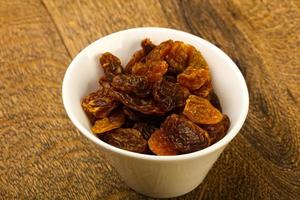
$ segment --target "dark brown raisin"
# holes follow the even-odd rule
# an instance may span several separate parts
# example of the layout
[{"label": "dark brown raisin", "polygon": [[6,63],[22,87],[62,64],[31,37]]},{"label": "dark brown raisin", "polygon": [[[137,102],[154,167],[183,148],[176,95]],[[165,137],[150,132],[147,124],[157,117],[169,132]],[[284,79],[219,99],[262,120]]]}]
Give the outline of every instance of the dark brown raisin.
[{"label": "dark brown raisin", "polygon": [[208,132],[210,138],[212,143],[215,143],[221,139],[225,136],[230,126],[230,121],[227,115],[224,115],[222,120],[218,123],[217,124],[205,125],[201,125],[202,128]]},{"label": "dark brown raisin", "polygon": [[147,141],[143,138],[141,134],[138,130],[130,128],[120,128],[99,135],[99,138],[103,141],[107,142],[109,144],[119,148],[134,152],[141,153],[145,152],[147,148]]},{"label": "dark brown raisin", "polygon": [[121,61],[115,56],[112,54],[108,52],[105,52],[100,58],[100,62],[105,74],[107,79],[110,81],[112,80],[115,75],[120,74],[122,73],[123,69],[121,65]]},{"label": "dark brown raisin", "polygon": [[208,133],[204,130],[202,129],[191,121],[184,117],[176,114],[172,114],[171,116],[167,117],[167,119],[162,123],[161,128],[166,135],[172,145],[173,145],[174,149],[182,153],[188,153],[200,150],[209,146],[210,145],[210,141]]}]

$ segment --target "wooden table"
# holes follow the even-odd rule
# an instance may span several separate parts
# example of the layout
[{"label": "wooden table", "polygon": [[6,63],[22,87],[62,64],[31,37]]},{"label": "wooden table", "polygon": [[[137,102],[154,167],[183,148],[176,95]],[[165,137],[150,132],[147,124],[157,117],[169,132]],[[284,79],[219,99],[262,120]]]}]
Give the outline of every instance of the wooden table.
[{"label": "wooden table", "polygon": [[101,156],[99,149],[80,134],[72,124],[65,113],[61,98],[61,85],[65,70],[72,59],[81,49],[96,39],[116,31],[133,27],[150,26],[171,27],[195,34],[210,41],[218,46],[231,56],[246,78],[250,93],[250,108],[247,120],[239,135],[232,141],[203,182],[197,189],[177,199],[300,199],[300,104],[300,0],[262,0],[213,0],[209,1],[193,0],[189,1],[161,0],[106,1],[36,0],[0,0],[0,199],[148,199],[128,188],[111,167]]}]

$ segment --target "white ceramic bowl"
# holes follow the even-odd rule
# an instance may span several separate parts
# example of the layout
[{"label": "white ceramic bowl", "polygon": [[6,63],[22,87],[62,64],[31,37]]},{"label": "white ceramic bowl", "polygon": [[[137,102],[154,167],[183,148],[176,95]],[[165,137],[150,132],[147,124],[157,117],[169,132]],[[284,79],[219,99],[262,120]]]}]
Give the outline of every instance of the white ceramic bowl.
[{"label": "white ceramic bowl", "polygon": [[[110,163],[118,172],[125,182],[134,190],[147,196],[163,198],[179,196],[189,192],[200,184],[226,146],[237,134],[244,122],[248,111],[249,100],[247,87],[244,78],[235,63],[221,50],[207,41],[191,34],[181,31],[164,28],[135,28],[113,33],[94,42],[81,51],[70,64],[67,70],[63,81],[62,94],[65,109],[70,119],[83,135],[99,146]],[[212,74],[214,90],[220,99],[223,110],[229,117],[231,121],[231,125],[226,136],[218,142],[207,148],[196,152],[183,155],[173,156],[161,156],[145,155],[127,151],[117,148],[99,140],[91,131],[89,121],[81,107],[81,99],[88,94],[98,88],[98,78],[104,74],[99,65],[98,59],[103,53],[108,51],[119,57],[123,65],[127,63],[129,59],[136,50],[140,48],[140,41],[145,38],[149,38],[156,44],[169,39],[178,40],[195,46],[203,55],[208,63]]]}]

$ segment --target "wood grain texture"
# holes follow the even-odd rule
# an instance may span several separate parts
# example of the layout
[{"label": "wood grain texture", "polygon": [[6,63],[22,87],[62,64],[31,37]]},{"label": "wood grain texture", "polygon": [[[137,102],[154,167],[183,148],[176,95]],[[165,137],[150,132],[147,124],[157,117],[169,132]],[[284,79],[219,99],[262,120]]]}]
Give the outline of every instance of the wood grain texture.
[{"label": "wood grain texture", "polygon": [[81,1],[61,0],[25,1],[17,0],[13,2],[8,1],[0,1],[0,161],[0,199],[149,199],[129,189],[102,157],[95,145],[85,139],[71,124],[64,111],[61,100],[61,84],[65,70],[73,57],[89,43],[107,34],[127,28],[145,26],[156,26],[176,28],[198,35],[216,44],[233,58],[246,78],[250,94],[250,108],[247,120],[239,135],[231,142],[201,185],[191,193],[175,199],[297,199],[300,195],[300,121],[299,115],[300,81],[300,1],[259,0],[213,0],[209,1],[193,0],[185,1],[169,0]]}]

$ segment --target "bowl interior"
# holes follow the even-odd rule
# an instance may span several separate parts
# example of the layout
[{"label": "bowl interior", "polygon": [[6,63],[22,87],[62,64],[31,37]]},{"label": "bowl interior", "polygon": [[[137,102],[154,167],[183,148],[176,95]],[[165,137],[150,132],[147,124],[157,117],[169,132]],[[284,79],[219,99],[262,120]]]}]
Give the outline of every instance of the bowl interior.
[{"label": "bowl interior", "polygon": [[80,104],[82,98],[91,92],[97,90],[99,78],[104,74],[100,66],[98,60],[102,53],[109,51],[121,59],[122,65],[126,64],[136,50],[140,49],[140,41],[145,38],[150,38],[156,44],[169,39],[178,40],[195,46],[202,54],[208,63],[212,76],[214,89],[220,100],[224,113],[228,115],[231,121],[231,126],[226,136],[220,141],[207,149],[221,142],[228,143],[237,133],[244,121],[248,110],[248,93],[246,85],[242,75],[237,67],[225,53],[210,43],[196,36],[183,32],[169,29],[159,28],[139,28],[135,29],[131,29],[115,33],[107,36],[96,41],[81,51],[71,63],[65,75],[63,86],[63,99],[65,108],[69,116],[75,125],[82,133],[95,142],[97,139],[90,130],[90,124]]}]

